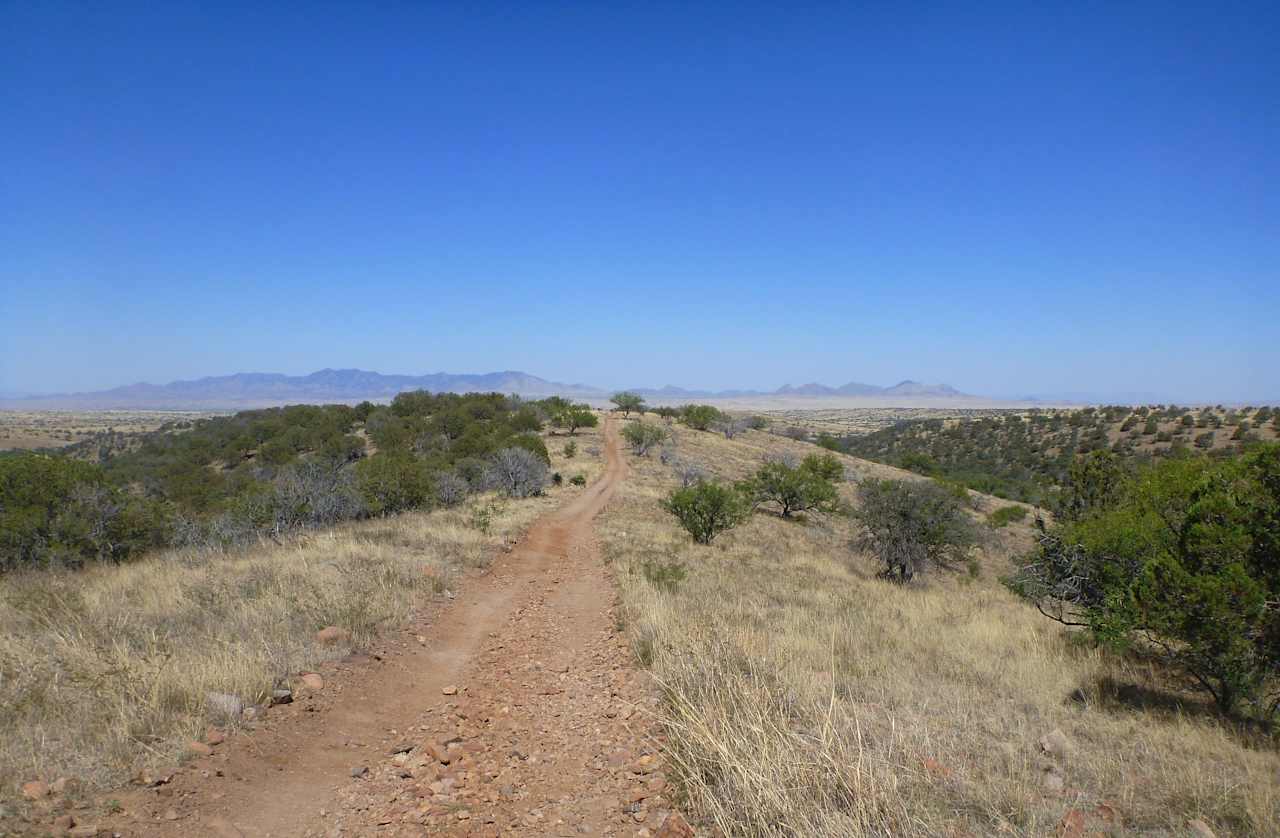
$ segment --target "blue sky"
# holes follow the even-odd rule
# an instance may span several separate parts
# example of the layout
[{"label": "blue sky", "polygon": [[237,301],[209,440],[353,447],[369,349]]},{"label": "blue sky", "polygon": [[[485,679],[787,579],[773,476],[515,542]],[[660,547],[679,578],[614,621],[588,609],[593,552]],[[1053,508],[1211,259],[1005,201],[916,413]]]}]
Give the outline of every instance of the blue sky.
[{"label": "blue sky", "polygon": [[267,4],[0,3],[0,391],[67,391],[249,370],[300,373],[332,365],[407,373],[509,369],[606,386],[770,387],[803,381],[892,383],[911,376],[985,394],[1147,392],[1177,399],[1280,399],[1280,6],[1274,3],[868,4],[473,3]]}]

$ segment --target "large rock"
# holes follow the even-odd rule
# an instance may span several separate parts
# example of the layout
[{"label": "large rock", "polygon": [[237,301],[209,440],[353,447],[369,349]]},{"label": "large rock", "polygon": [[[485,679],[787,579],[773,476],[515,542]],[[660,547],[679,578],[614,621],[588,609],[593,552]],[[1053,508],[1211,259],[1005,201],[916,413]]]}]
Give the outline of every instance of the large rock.
[{"label": "large rock", "polygon": [[1070,752],[1070,742],[1060,729],[1056,728],[1040,738],[1037,743],[1040,750],[1045,754],[1064,761]]}]

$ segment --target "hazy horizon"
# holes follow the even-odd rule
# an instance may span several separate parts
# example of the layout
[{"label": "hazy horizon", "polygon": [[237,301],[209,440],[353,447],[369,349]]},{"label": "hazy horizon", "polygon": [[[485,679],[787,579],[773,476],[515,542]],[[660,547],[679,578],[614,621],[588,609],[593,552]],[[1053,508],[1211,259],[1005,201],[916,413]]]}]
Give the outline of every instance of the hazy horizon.
[{"label": "hazy horizon", "polygon": [[783,384],[937,382],[980,396],[1149,394],[1153,400],[1255,402],[1280,400],[1280,108],[1280,7],[1270,4],[1097,7],[849,8],[497,5],[289,9],[139,3],[123,7],[12,3],[0,9],[0,103],[12,124],[0,141],[0,393],[88,391],[249,371],[305,374],[328,366],[393,373],[522,371],[560,382],[596,385],[771,390]]}]

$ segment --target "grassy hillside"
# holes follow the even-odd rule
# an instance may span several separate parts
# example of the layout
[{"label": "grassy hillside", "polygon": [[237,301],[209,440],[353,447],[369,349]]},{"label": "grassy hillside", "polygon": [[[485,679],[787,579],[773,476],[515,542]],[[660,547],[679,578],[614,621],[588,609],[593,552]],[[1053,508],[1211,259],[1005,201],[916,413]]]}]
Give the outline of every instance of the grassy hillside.
[{"label": "grassy hillside", "polygon": [[1276,440],[1280,413],[1266,407],[1234,409],[1157,407],[1109,407],[1064,411],[1015,412],[964,420],[911,420],[868,434],[823,438],[824,443],[854,455],[961,482],[975,490],[1025,502],[1051,506],[1055,487],[1061,485],[1074,456],[1103,448],[1137,462],[1173,455],[1183,450],[1230,454],[1252,441]]},{"label": "grassy hillside", "polygon": [[[364,646],[461,582],[459,575],[485,564],[536,517],[586,489],[567,481],[531,498],[506,498],[494,492],[478,492],[457,506],[349,522],[224,550],[189,547],[157,551],[125,564],[93,563],[80,570],[20,570],[0,576],[0,832],[21,782],[68,777],[89,806],[98,806],[94,792],[126,781],[141,769],[157,773],[185,759],[185,745],[212,723],[235,727],[253,722],[243,715],[229,715],[209,701],[211,695],[230,696],[247,708],[267,703],[274,688],[296,686],[299,674]],[[601,437],[595,429],[581,429],[572,439],[577,450],[572,459],[564,456],[568,435],[546,436],[552,468],[593,482],[602,472]],[[330,625],[342,630],[338,643],[323,643],[316,632]]]},{"label": "grassy hillside", "polygon": [[[1031,547],[1034,535],[1024,520],[986,529],[975,572],[935,573],[912,587],[884,582],[871,558],[851,548],[851,523],[841,516],[797,522],[759,513],[707,546],[695,545],[658,503],[680,481],[674,469],[655,455],[632,458],[632,474],[600,524],[607,555],[616,568],[635,651],[663,688],[660,716],[691,809],[729,835],[1045,835],[1086,833],[1187,834],[1189,819],[1203,819],[1220,835],[1280,835],[1280,759],[1269,742],[1220,717],[1200,694],[1176,690],[1147,663],[1106,652],[1050,622],[999,584],[1012,556]],[[753,430],[731,439],[678,427],[669,460],[692,463],[725,480],[746,477],[766,455],[811,453],[814,447]],[[849,476],[911,476],[882,465],[845,457]],[[1007,503],[981,496],[974,517],[983,520]],[[853,485],[846,483],[840,492],[853,504]]]}]

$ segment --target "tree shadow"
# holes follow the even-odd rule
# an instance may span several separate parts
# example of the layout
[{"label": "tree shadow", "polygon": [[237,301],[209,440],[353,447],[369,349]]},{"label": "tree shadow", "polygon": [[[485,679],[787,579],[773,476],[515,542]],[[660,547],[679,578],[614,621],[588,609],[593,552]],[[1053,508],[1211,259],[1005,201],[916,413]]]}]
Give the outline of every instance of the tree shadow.
[{"label": "tree shadow", "polygon": [[1064,703],[1085,706],[1111,713],[1141,713],[1169,719],[1178,717],[1210,720],[1220,725],[1244,746],[1261,750],[1274,750],[1280,746],[1276,724],[1268,721],[1224,713],[1211,698],[1194,692],[1135,683],[1105,675],[1084,686],[1076,688],[1065,698]]}]

